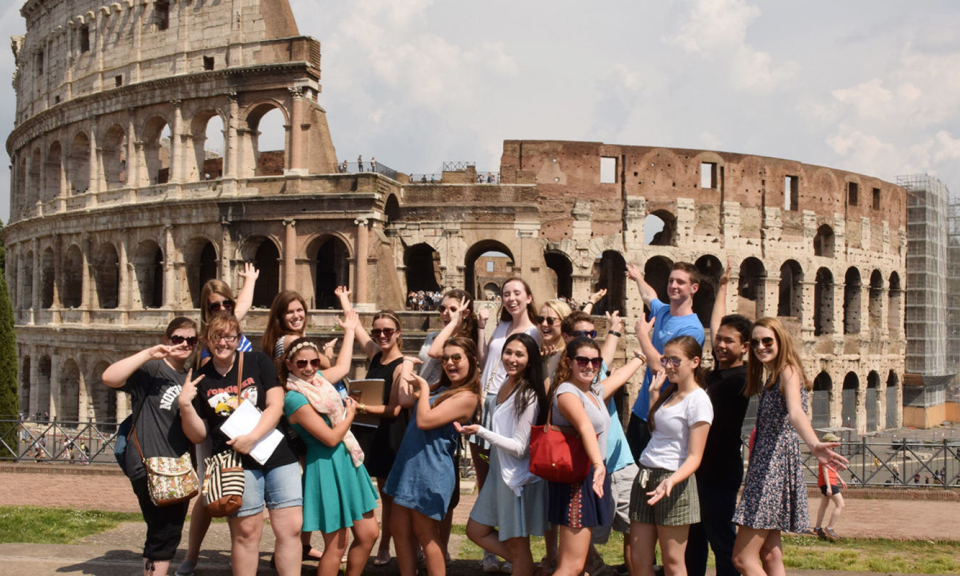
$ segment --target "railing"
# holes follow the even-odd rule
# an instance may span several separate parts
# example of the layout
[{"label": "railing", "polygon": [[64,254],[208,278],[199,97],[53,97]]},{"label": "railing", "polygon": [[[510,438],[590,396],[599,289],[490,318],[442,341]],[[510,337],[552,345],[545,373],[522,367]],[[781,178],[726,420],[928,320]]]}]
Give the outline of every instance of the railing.
[{"label": "railing", "polygon": [[397,181],[399,173],[395,170],[379,162],[373,163],[369,161],[363,161],[362,163],[352,162],[346,162],[346,169],[343,162],[338,165],[338,171],[341,173],[364,173],[364,172],[381,174]]},{"label": "railing", "polygon": [[83,464],[116,464],[113,452],[116,441],[118,424],[114,422],[61,422],[7,417],[0,419],[0,461],[65,462]]},{"label": "railing", "polygon": [[440,184],[442,181],[442,173],[417,173],[413,174],[410,174],[407,181],[412,184]]},{"label": "railing", "polygon": [[442,163],[442,171],[446,172],[451,171],[460,171],[465,170],[470,167],[475,167],[476,166],[475,162],[471,162],[467,161],[463,162],[452,161],[448,162],[446,161]]}]

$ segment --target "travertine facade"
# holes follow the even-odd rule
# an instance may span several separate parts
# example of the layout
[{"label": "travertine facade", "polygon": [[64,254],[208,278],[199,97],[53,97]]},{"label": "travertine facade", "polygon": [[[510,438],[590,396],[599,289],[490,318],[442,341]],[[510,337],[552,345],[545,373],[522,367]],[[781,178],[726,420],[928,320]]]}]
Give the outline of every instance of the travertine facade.
[{"label": "travertine facade", "polygon": [[[506,141],[501,162],[501,184],[477,184],[472,170],[445,173],[440,184],[412,184],[373,173],[339,174],[323,108],[319,105],[320,42],[299,35],[286,0],[238,0],[218,3],[141,0],[104,4],[96,1],[32,0],[23,7],[28,33],[13,42],[17,58],[17,125],[6,142],[12,165],[11,221],[4,232],[8,282],[16,312],[23,412],[48,411],[62,420],[111,419],[130,409],[122,397],[116,401],[97,380],[107,364],[154,341],[167,320],[182,314],[197,317],[199,288],[206,279],[219,276],[236,288],[242,261],[255,261],[261,271],[254,305],[267,306],[279,288],[300,290],[312,308],[310,325],[322,332],[332,326],[333,287],[348,284],[361,308],[402,307],[407,290],[430,274],[441,287],[485,287],[474,266],[479,256],[492,251],[508,254],[515,272],[530,280],[539,301],[560,292],[582,299],[599,285],[610,290],[606,309],[622,309],[633,319],[639,312],[636,288],[623,282],[623,262],[643,262],[650,283],[664,282],[669,262],[688,259],[713,278],[730,258],[736,287],[726,307],[752,315],[782,315],[802,342],[809,375],[819,375],[813,406],[816,426],[849,424],[862,430],[899,424],[905,342],[902,326],[906,199],[902,188],[871,177],[785,160],[717,152],[566,142]],[[282,155],[261,154],[258,144],[260,118],[275,108],[283,113],[286,141]],[[206,153],[207,123],[217,117],[223,122],[223,158]],[[426,326],[418,314],[407,317],[408,347]],[[706,283],[695,303],[704,318],[712,305],[712,288]],[[244,323],[252,335],[263,325],[266,311],[254,309]],[[663,230],[645,243],[649,214],[661,219]]]}]

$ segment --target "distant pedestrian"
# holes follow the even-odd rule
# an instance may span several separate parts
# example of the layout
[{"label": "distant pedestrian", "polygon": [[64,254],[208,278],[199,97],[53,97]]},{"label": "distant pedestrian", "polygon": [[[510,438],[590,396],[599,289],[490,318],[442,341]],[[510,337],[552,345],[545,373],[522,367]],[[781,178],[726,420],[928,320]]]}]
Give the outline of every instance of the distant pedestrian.
[{"label": "distant pedestrian", "polygon": [[[839,536],[834,530],[834,526],[845,506],[845,503],[840,489],[846,490],[847,484],[839,475],[834,467],[818,462],[818,483],[822,496],[817,515],[816,526],[812,529],[814,534],[821,538],[833,540],[838,540]],[[832,433],[827,433],[822,438],[823,442],[839,442],[840,438]],[[834,509],[825,527],[823,522],[826,511],[831,501],[834,505]]]},{"label": "distant pedestrian", "polygon": [[358,155],[358,172],[363,172],[363,164],[362,155]]},{"label": "distant pedestrian", "polygon": [[370,166],[370,171],[373,172],[377,172],[377,162],[375,158],[376,157],[371,157]]}]

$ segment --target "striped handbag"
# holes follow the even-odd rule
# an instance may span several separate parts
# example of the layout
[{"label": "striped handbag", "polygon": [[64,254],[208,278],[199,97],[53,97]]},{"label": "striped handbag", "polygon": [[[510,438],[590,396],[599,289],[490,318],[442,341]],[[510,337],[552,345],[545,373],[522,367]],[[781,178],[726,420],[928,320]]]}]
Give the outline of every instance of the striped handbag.
[{"label": "striped handbag", "polygon": [[231,449],[205,459],[205,473],[202,491],[203,504],[208,513],[213,517],[224,517],[233,515],[240,510],[245,485],[244,472],[240,456],[236,451]]}]

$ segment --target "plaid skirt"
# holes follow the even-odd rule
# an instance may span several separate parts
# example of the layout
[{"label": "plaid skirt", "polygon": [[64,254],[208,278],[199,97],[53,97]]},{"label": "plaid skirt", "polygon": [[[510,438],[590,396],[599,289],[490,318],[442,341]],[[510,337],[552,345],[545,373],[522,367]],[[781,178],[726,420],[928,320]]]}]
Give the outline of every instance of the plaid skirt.
[{"label": "plaid skirt", "polygon": [[[653,491],[662,481],[675,472],[659,468],[648,468],[641,466],[631,492],[630,519],[634,522],[666,526],[680,526],[694,524],[700,522],[700,507],[695,474],[673,486],[670,495],[663,498],[651,506],[646,502],[649,498],[647,492]],[[649,470],[649,477],[644,487],[639,485],[644,470]]]}]

